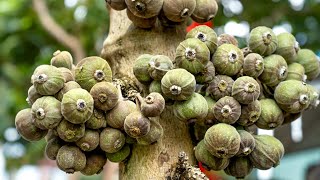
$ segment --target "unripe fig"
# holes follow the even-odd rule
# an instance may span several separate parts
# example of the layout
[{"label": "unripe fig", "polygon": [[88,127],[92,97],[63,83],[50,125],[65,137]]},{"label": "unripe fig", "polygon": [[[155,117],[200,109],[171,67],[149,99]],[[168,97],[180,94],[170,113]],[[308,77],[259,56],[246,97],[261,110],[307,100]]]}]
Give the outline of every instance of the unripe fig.
[{"label": "unripe fig", "polygon": [[213,125],[215,124],[215,122],[211,124],[206,124],[202,122],[198,122],[198,120],[194,125],[193,127],[194,133],[195,138],[197,142],[202,141],[200,140],[204,139],[205,134],[208,129]]},{"label": "unripe fig", "polygon": [[261,106],[260,101],[257,100],[247,105],[242,105],[241,108],[241,114],[239,119],[236,123],[242,126],[249,126],[255,123],[259,118],[261,114]]},{"label": "unripe fig", "polygon": [[93,113],[89,120],[86,121],[85,124],[86,127],[92,129],[98,129],[103,128],[107,126],[107,123],[105,115],[103,111],[96,109],[95,110],[94,108]]},{"label": "unripe fig", "polygon": [[15,125],[18,132],[22,137],[23,138],[28,141],[38,141],[44,137],[45,137],[48,131],[46,130],[42,130],[35,126],[33,122],[33,118],[31,113],[31,109],[29,108],[25,109],[24,109],[18,112],[15,118]]},{"label": "unripe fig", "polygon": [[53,95],[55,94],[63,87],[64,83],[64,78],[62,73],[57,67],[49,65],[39,65],[35,70],[31,78],[31,81],[35,88],[38,93],[42,95]]},{"label": "unripe fig", "polygon": [[99,132],[95,130],[86,129],[85,132],[84,136],[80,138],[80,139],[76,141],[76,145],[83,151],[91,151],[97,148],[99,144]]},{"label": "unripe fig", "polygon": [[284,147],[282,143],[279,140],[272,136],[266,135],[257,135],[255,136],[254,136],[256,144],[255,148],[249,156],[250,160],[255,168],[257,168],[262,170],[266,170],[272,167],[276,167],[280,163],[280,159],[283,157],[284,153]]},{"label": "unripe fig", "polygon": [[294,80],[288,80],[280,83],[276,88],[274,92],[274,98],[281,109],[282,109],[287,112],[292,113],[298,113],[302,111],[308,107],[310,103],[310,97],[309,90],[305,83],[300,81]]},{"label": "unripe fig", "polygon": [[106,163],[107,159],[103,154],[89,153],[87,154],[86,155],[86,163],[85,168],[80,171],[83,174],[87,176],[90,176],[96,174],[100,174],[101,171],[102,173],[103,168]]},{"label": "unripe fig", "polygon": [[125,0],[126,5],[127,3],[127,8],[136,16],[143,18],[148,18],[153,17],[158,15],[161,9],[163,4],[163,0]]},{"label": "unripe fig", "polygon": [[208,112],[206,117],[202,120],[198,121],[198,122],[206,124],[211,125],[217,122],[217,120],[214,115],[214,107],[216,103],[216,102],[212,97],[208,96],[204,96],[205,100],[207,101],[208,107]]},{"label": "unripe fig", "polygon": [[195,21],[199,23],[204,23],[212,20],[216,15],[218,11],[218,5],[216,1],[217,0],[196,0],[196,6],[194,11],[191,16],[191,18]]},{"label": "unripe fig", "polygon": [[127,8],[127,6],[125,2],[125,0],[106,0],[106,3],[113,9],[119,11],[123,10]]},{"label": "unripe fig", "polygon": [[72,68],[73,62],[73,58],[71,54],[67,51],[63,51],[57,50],[57,51],[53,53],[53,56],[50,62],[50,64],[56,67],[63,67],[71,70]]},{"label": "unripe fig", "polygon": [[110,67],[106,60],[96,56],[90,56],[92,57],[87,57],[81,60],[77,65],[75,69],[75,79],[78,84],[84,89],[88,91],[97,83],[103,81],[111,82],[112,80],[112,72]]},{"label": "unripe fig", "polygon": [[160,116],[160,115],[163,111],[165,107],[165,101],[161,94],[157,93],[150,93],[146,98],[142,98],[139,94],[137,97],[140,102],[140,109],[142,114],[146,117],[153,117]]},{"label": "unripe fig", "polygon": [[154,119],[150,119],[150,130],[145,136],[138,138],[136,138],[138,144],[143,145],[150,145],[154,143],[155,143],[162,138],[163,134],[163,129],[161,125],[158,121]]},{"label": "unripe fig", "polygon": [[175,101],[173,108],[174,116],[180,120],[185,122],[189,121],[200,120],[206,117],[208,112],[208,105],[206,99],[201,95],[197,93],[193,93],[193,94],[189,100],[183,101]]},{"label": "unripe fig", "polygon": [[67,92],[72,89],[81,88],[81,87],[77,82],[73,81],[68,81],[70,82],[65,83],[63,88],[56,94],[55,95],[56,98],[60,101],[62,101],[63,95]]},{"label": "unripe fig", "polygon": [[72,89],[65,93],[62,99],[61,104],[61,112],[65,119],[72,123],[77,124],[85,123],[91,116],[93,112],[93,107],[94,101],[92,97],[89,92],[83,89],[79,88],[75,89]]},{"label": "unripe fig", "polygon": [[151,78],[152,78],[155,80],[161,80],[162,78],[166,73],[168,71],[172,69],[173,69],[173,65],[172,61],[169,57],[162,55],[155,55],[150,59],[148,71]]},{"label": "unripe fig", "polygon": [[237,74],[242,68],[244,60],[244,57],[242,51],[237,47],[231,44],[224,44],[220,46],[219,46],[213,56],[213,63],[217,72],[218,73],[224,75],[233,76]]},{"label": "unripe fig", "polygon": [[98,109],[105,111],[111,110],[111,109],[115,107],[118,102],[119,94],[118,95],[118,90],[112,83],[108,82],[100,82],[96,84],[91,88],[90,93],[93,98],[94,102],[94,106]]},{"label": "unripe fig", "polygon": [[261,101],[260,99],[261,109],[261,114],[258,120],[258,121],[255,122],[256,126],[262,129],[273,129],[281,125],[282,124],[284,119],[282,111],[275,101],[272,99],[262,99]]},{"label": "unripe fig", "polygon": [[278,43],[278,45],[275,53],[280,55],[286,60],[288,64],[295,62],[297,57],[297,54],[300,49],[299,44],[296,40],[294,36],[292,34],[287,32],[284,32],[277,35]]},{"label": "unripe fig", "polygon": [[257,100],[260,94],[260,87],[256,80],[251,77],[247,76],[243,76],[236,79],[232,87],[232,96],[240,103],[245,104],[249,104]]},{"label": "unripe fig", "polygon": [[106,153],[106,156],[108,160],[115,163],[119,163],[125,160],[130,154],[131,150],[130,151],[130,146],[127,144],[125,145],[118,151],[114,153]]},{"label": "unripe fig", "polygon": [[134,25],[140,28],[147,29],[154,27],[155,24],[157,19],[157,16],[152,17],[148,18],[143,18],[135,15],[128,9],[126,10],[128,18],[131,20]]},{"label": "unripe fig", "polygon": [[28,96],[26,100],[31,107],[32,105],[38,98],[42,97],[42,95],[37,92],[34,86],[33,84],[28,90]]},{"label": "unripe fig", "polygon": [[69,174],[72,174],[77,171],[80,171],[85,168],[86,164],[86,157],[85,155],[78,147],[70,145],[64,145],[59,149],[56,160],[57,162],[57,166],[62,170]]},{"label": "unripe fig", "polygon": [[309,109],[313,109],[317,108],[317,107],[319,104],[319,93],[320,93],[318,89],[315,87],[309,84],[306,85],[309,91],[310,103],[309,107],[307,108]]},{"label": "unripe fig", "polygon": [[222,123],[231,124],[235,123],[239,118],[241,114],[241,106],[237,100],[232,97],[228,96],[225,96],[217,101],[215,104],[213,111],[214,111],[214,115],[217,120]]},{"label": "unripe fig", "polygon": [[[217,47],[217,41],[218,43],[217,36],[217,35],[213,29],[205,25],[201,25],[194,28],[186,34],[186,39],[191,38],[197,38],[201,41],[205,43],[209,49],[211,54],[213,54],[215,51]],[[216,0],[212,0],[214,1]]]},{"label": "unripe fig", "polygon": [[230,162],[228,166],[224,169],[225,173],[238,179],[243,179],[248,175],[250,174],[253,169],[253,167],[252,163],[251,163],[249,158],[245,157],[234,157],[230,159]]},{"label": "unripe fig", "polygon": [[82,137],[84,136],[85,132],[85,125],[83,124],[76,124],[70,123],[70,122],[66,120],[62,120],[58,126],[57,128],[57,132],[60,138],[65,141],[68,142],[74,142],[78,140]]},{"label": "unripe fig", "polygon": [[307,76],[305,75],[305,71],[303,66],[301,64],[297,63],[292,63],[288,65],[288,74],[285,80],[292,80],[305,81],[307,80]]},{"label": "unripe fig", "polygon": [[241,140],[240,144],[240,148],[237,154],[235,155],[240,156],[246,156],[250,154],[253,150],[255,147],[255,141],[254,137],[250,133],[245,130],[238,130],[238,132],[240,136]]},{"label": "unripe fig", "polygon": [[161,81],[159,81],[155,80],[151,82],[149,86],[149,93],[155,92],[160,93],[165,100],[169,100],[168,99],[163,93],[161,87]]},{"label": "unripe fig", "polygon": [[203,71],[210,59],[210,51],[204,42],[203,42],[196,38],[190,38],[181,42],[178,46],[176,50],[176,58],[175,56],[176,67],[182,68],[187,70],[188,71],[193,74],[197,74]]},{"label": "unripe fig", "polygon": [[128,115],[125,119],[124,124],[124,129],[126,133],[130,136],[134,138],[137,138],[145,136],[150,130],[150,122],[149,118],[142,115],[140,111],[136,110]]},{"label": "unripe fig", "polygon": [[201,162],[203,166],[207,168],[208,170],[212,170],[217,171],[225,169],[228,165],[229,163],[229,159],[227,158],[218,158],[214,156],[206,149],[205,145],[204,140],[201,140],[195,148],[195,156],[197,160]]},{"label": "unripe fig", "polygon": [[196,4],[196,0],[187,0],[189,1],[181,0],[164,0],[163,7],[163,11],[166,17],[170,20],[174,22],[180,22],[184,21],[189,17],[190,17],[194,10],[195,10]]},{"label": "unripe fig", "polygon": [[288,67],[286,62],[283,57],[279,55],[274,54],[264,58],[264,70],[260,76],[259,75],[259,80],[264,84],[268,85],[269,86],[275,86],[279,84],[282,81],[286,79],[288,72]]},{"label": "unripe fig", "polygon": [[149,67],[149,63],[151,59],[153,56],[149,54],[142,54],[144,55],[140,55],[135,61],[133,67],[133,73],[138,80],[139,82],[143,83],[147,83],[152,81],[152,78],[150,76],[148,71]]},{"label": "unripe fig", "polygon": [[59,101],[53,97],[49,96],[44,96],[36,100],[32,106],[32,117],[34,118],[34,122],[37,127],[41,129],[51,129],[55,128],[59,124],[63,117],[62,118],[61,111],[61,105],[60,101]]},{"label": "unripe fig", "polygon": [[243,73],[248,76],[250,76],[254,78],[256,78],[260,76],[264,69],[264,61],[262,56],[256,53],[250,53],[245,57],[243,67]]},{"label": "unripe fig", "polygon": [[307,79],[311,81],[312,80],[318,77],[318,76],[320,72],[320,67],[318,58],[316,54],[312,51],[308,49],[301,49],[300,51],[299,49],[298,56],[296,62],[297,62],[303,66],[305,70],[305,74],[307,75]]},{"label": "unripe fig", "polygon": [[222,34],[218,36],[218,46],[220,46],[224,44],[233,44],[233,45],[238,47],[238,41],[234,36],[227,34]]},{"label": "unripe fig", "polygon": [[59,67],[58,69],[61,71],[64,78],[65,82],[74,81],[75,81],[74,75],[73,74],[70,69],[68,69],[64,67]]},{"label": "unripe fig", "polygon": [[47,144],[45,148],[45,153],[47,158],[51,160],[56,160],[57,155],[59,150],[64,144],[62,140],[58,137],[56,137],[47,142]]},{"label": "unripe fig", "polygon": [[185,100],[189,99],[194,92],[195,90],[196,84],[195,77],[190,73],[187,70],[178,68],[179,69],[174,69],[167,72],[164,76],[161,81],[161,89],[165,96],[173,100]]},{"label": "unripe fig", "polygon": [[215,75],[215,68],[212,62],[210,60],[205,67],[202,73],[201,71],[200,73],[195,75],[196,81],[199,84],[207,84],[209,83],[214,79]]},{"label": "unripe fig", "polygon": [[277,37],[272,30],[272,29],[269,28],[264,26],[259,26],[251,30],[248,42],[249,48],[255,53],[257,53],[263,56],[267,56],[271,54],[276,51],[278,43]]},{"label": "unripe fig", "polygon": [[219,158],[228,158],[232,157],[237,154],[238,150],[239,151],[241,139],[239,134],[236,129],[232,126],[224,123],[220,123],[215,125],[214,125],[210,128],[207,131],[204,138],[204,141],[206,149],[213,155]]},{"label": "unripe fig", "polygon": [[206,90],[207,94],[209,94],[213,99],[217,101],[221,98],[227,96],[231,96],[232,92],[232,87],[234,83],[234,81],[231,77],[224,75],[216,75],[213,80],[213,81],[209,83],[209,85]]},{"label": "unripe fig", "polygon": [[103,130],[100,134],[100,148],[104,151],[108,153],[114,153],[118,151],[124,146],[125,142],[125,135],[119,130],[106,127],[108,128],[103,129]]}]

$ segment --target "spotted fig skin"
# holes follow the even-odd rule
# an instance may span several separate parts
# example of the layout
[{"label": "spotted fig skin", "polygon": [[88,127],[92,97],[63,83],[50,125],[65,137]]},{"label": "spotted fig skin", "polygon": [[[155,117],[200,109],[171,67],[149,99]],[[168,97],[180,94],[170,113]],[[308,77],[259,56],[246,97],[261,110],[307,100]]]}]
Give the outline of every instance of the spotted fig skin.
[{"label": "spotted fig skin", "polygon": [[91,88],[90,93],[93,98],[95,107],[101,110],[106,111],[110,110],[115,107],[118,102],[119,96],[118,90],[112,83],[108,82],[100,82],[96,84]]},{"label": "spotted fig skin", "polygon": [[[201,41],[205,43],[209,49],[211,54],[213,54],[215,51],[218,45],[217,35],[213,29],[205,25],[201,25],[194,28],[190,31],[187,33],[186,38],[197,38]],[[214,1],[216,0],[212,0]]]},{"label": "spotted fig skin", "polygon": [[80,171],[85,168],[86,162],[86,157],[85,155],[78,147],[70,145],[65,145],[61,147],[58,152],[56,162],[57,160],[57,166],[62,170],[69,174],[72,174],[77,171]]},{"label": "spotted fig skin", "polygon": [[253,150],[255,147],[255,140],[253,136],[248,132],[244,130],[238,130],[238,132],[240,136],[241,140],[240,144],[240,148],[237,154],[235,155],[238,156],[246,156],[250,154]]},{"label": "spotted fig skin", "polygon": [[56,137],[47,142],[47,144],[45,148],[45,154],[48,159],[52,160],[56,160],[57,155],[60,148],[64,145],[66,144],[64,143],[63,142],[59,137]]},{"label": "spotted fig skin", "polygon": [[163,76],[168,72],[166,71],[172,70],[174,65],[173,64],[172,60],[167,56],[163,55],[156,55],[152,57],[149,63],[149,67],[148,70],[150,77],[155,80],[161,80]]},{"label": "spotted fig skin", "polygon": [[218,158],[212,155],[206,148],[204,142],[204,140],[201,140],[195,148],[195,155],[196,159],[202,163],[208,170],[212,170],[217,171],[225,169],[228,165],[229,163],[229,159],[227,158]]},{"label": "spotted fig skin", "polygon": [[94,108],[93,113],[89,120],[87,120],[85,124],[86,128],[95,129],[105,128],[107,125],[106,117],[104,112],[100,110],[96,109],[95,110]]},{"label": "spotted fig skin", "polygon": [[237,100],[232,97],[228,96],[225,96],[217,101],[215,104],[213,111],[214,111],[214,115],[217,120],[222,123],[230,124],[234,124],[239,118],[241,114],[241,106]]},{"label": "spotted fig skin", "polygon": [[85,132],[84,136],[82,137],[77,141],[76,140],[76,145],[83,151],[92,151],[98,147],[99,143],[99,132],[94,130],[86,129]]},{"label": "spotted fig skin", "polygon": [[231,96],[232,92],[232,87],[234,83],[234,81],[231,77],[224,75],[216,75],[213,80],[213,81],[210,82],[206,90],[206,93],[212,97],[215,101],[217,101],[221,98],[225,97],[226,96]]},{"label": "spotted fig skin", "polygon": [[285,151],[283,145],[279,140],[272,136],[266,135],[255,135],[254,138],[255,138],[256,146],[255,148],[249,156],[250,160],[254,167],[259,169],[262,170],[266,170],[272,167],[275,167],[279,165],[280,161],[283,156]]},{"label": "spotted fig skin", "polygon": [[126,145],[122,147],[122,149],[117,152],[113,153],[106,153],[106,156],[108,160],[112,162],[119,163],[123,161],[127,158],[128,158],[131,152],[130,146],[127,143]]},{"label": "spotted fig skin", "polygon": [[150,122],[149,118],[142,115],[141,112],[136,110],[128,115],[125,119],[124,124],[124,129],[126,133],[130,136],[134,138],[137,138],[145,136],[150,130]]},{"label": "spotted fig skin", "polygon": [[47,130],[43,130],[39,128],[34,125],[33,120],[34,120],[31,113],[31,109],[29,108],[21,110],[16,114],[15,121],[15,125],[18,132],[23,138],[24,139],[31,142],[34,141],[38,141],[44,137],[45,137],[48,131]]},{"label": "spotted fig skin", "polygon": [[84,168],[80,171],[83,175],[90,176],[96,174],[100,174],[101,171],[102,173],[103,168],[107,161],[107,158],[102,154],[91,153],[87,153],[86,156],[86,164]]},{"label": "spotted fig skin", "polygon": [[238,179],[243,179],[248,175],[250,174],[253,169],[253,166],[248,157],[234,157],[230,159],[230,162],[228,166],[224,169],[225,173]]},{"label": "spotted fig skin", "polygon": [[242,126],[249,126],[255,123],[259,118],[261,114],[261,105],[259,100],[257,100],[247,105],[242,105],[241,108],[241,114],[239,119],[236,123]]},{"label": "spotted fig skin", "polygon": [[247,76],[243,76],[236,79],[232,87],[232,96],[240,103],[245,104],[249,104],[257,100],[260,95],[260,87],[257,81],[251,77]]},{"label": "spotted fig skin", "polygon": [[219,123],[219,124],[214,125],[208,129],[205,135],[204,140],[205,146],[208,151],[213,155],[218,158],[230,158],[234,156],[238,153],[240,146],[241,139],[239,134],[236,129],[232,126],[228,124],[223,123]]},{"label": "spotted fig skin", "polygon": [[264,99],[260,100],[261,108],[261,114],[259,118],[255,123],[256,126],[262,129],[274,129],[282,124],[284,120],[283,112],[282,111],[278,105],[275,100],[267,98],[268,99]]},{"label": "spotted fig skin", "polygon": [[104,151],[108,153],[114,153],[118,151],[124,146],[125,142],[125,135],[119,130],[107,127],[108,128],[103,129],[101,133],[100,134],[100,148]]},{"label": "spotted fig skin", "polygon": [[61,71],[64,78],[64,81],[67,82],[71,81],[75,81],[74,75],[73,74],[71,70],[67,68],[63,67],[61,67],[57,68]]},{"label": "spotted fig skin", "polygon": [[249,48],[254,52],[259,54],[263,56],[267,56],[271,54],[276,51],[278,45],[278,41],[277,37],[272,30],[272,29],[269,28],[264,26],[259,26],[251,30],[248,42]]},{"label": "spotted fig skin", "polygon": [[301,112],[309,106],[310,102],[310,97],[309,90],[305,83],[297,80],[288,80],[280,83],[276,88],[274,94],[274,98],[281,109],[282,109],[287,112],[292,113],[297,113]]},{"label": "spotted fig skin", "polygon": [[63,140],[67,142],[75,142],[80,139],[80,138],[84,136],[85,132],[85,125],[83,124],[75,124],[71,123],[68,121],[64,119],[63,119],[57,127],[56,129],[59,137]]},{"label": "spotted fig skin", "polygon": [[137,96],[140,102],[140,109],[142,114],[147,117],[155,117],[160,116],[160,115],[163,111],[165,107],[165,100],[161,94],[153,92],[154,93],[151,93],[143,99],[140,95],[138,96]]}]

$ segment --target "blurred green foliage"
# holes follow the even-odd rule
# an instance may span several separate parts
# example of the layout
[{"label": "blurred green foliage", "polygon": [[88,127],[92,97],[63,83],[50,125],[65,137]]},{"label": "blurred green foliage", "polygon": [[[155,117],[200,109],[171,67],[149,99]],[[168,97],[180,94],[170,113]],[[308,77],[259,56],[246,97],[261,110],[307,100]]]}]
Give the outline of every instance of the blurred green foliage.
[{"label": "blurred green foliage", "polygon": [[[20,110],[29,107],[25,100],[27,96],[27,91],[30,85],[30,77],[36,67],[41,64],[49,64],[52,54],[57,50],[69,50],[58,42],[45,31],[32,7],[32,2],[29,0],[0,0],[0,93],[1,97],[0,106],[0,143],[6,143],[4,136],[5,129],[9,127],[14,127],[14,118],[16,113]],[[290,23],[294,35],[302,34],[307,40],[303,46],[319,52],[320,47],[319,38],[320,40],[320,13],[318,12],[320,8],[320,0],[306,0],[304,7],[301,11],[297,11],[292,8],[287,0],[246,0],[241,2],[243,6],[243,12],[237,15],[226,16],[226,10],[220,3],[219,12],[214,21],[215,27],[223,27],[227,22],[231,20],[239,23],[245,21],[249,23],[251,29],[257,26],[262,25],[271,27],[285,23]],[[69,8],[65,5],[68,0],[61,1],[51,0],[46,0],[50,13],[57,22],[69,33],[77,37],[81,42],[85,50],[86,56],[99,55],[101,50],[103,41],[108,34],[109,19],[104,0],[74,0],[68,2],[78,2]],[[9,158],[7,162],[7,168],[11,169],[27,163],[36,163],[43,155],[44,140],[33,143],[29,143],[20,138],[19,142],[26,146],[26,156],[19,158]],[[76,12],[87,10],[83,18],[77,18]],[[239,38],[240,44],[245,45],[245,39]]]}]

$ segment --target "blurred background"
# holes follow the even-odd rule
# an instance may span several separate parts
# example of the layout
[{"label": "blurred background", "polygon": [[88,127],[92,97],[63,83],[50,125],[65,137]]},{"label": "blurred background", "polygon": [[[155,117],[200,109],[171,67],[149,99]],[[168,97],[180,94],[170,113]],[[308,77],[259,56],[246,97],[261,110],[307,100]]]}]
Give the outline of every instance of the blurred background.
[{"label": "blurred background", "polygon": [[[41,64],[49,64],[53,53],[58,49],[71,51],[76,61],[86,56],[99,55],[104,41],[108,34],[109,19],[104,0],[63,0],[59,1],[53,0],[0,0],[0,93],[1,97],[0,106],[0,179],[7,180],[25,179],[29,176],[36,180],[49,179],[117,179],[117,177],[100,175],[89,177],[79,175],[75,176],[68,176],[56,168],[55,163],[45,159],[43,154],[45,145],[45,141],[30,143],[22,139],[15,130],[14,119],[17,112],[29,106],[25,100],[27,96],[27,90],[31,86],[30,77],[36,67]],[[294,35],[302,48],[310,48],[320,57],[320,0],[246,0],[242,1],[236,0],[220,0],[218,16],[213,20],[214,29],[218,34],[227,33],[233,35],[239,40],[240,47],[245,47],[248,36],[251,29],[260,25],[271,27],[276,34],[287,31]],[[320,108],[304,113],[302,119],[273,131],[264,131],[259,133],[275,134],[284,144],[287,152],[281,163],[278,167],[268,171],[253,172],[249,179],[256,179],[295,180],[306,179],[308,173],[319,179],[320,163],[320,117]],[[320,78],[311,83],[320,89]]]}]

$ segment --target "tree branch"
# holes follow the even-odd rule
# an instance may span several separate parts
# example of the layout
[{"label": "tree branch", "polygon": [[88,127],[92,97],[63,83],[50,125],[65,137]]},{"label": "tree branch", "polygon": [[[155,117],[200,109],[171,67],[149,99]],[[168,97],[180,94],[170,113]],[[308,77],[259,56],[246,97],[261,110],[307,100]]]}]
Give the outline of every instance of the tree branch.
[{"label": "tree branch", "polygon": [[77,38],[70,34],[69,34],[58,24],[55,21],[49,13],[49,11],[45,1],[43,0],[33,0],[33,7],[39,18],[40,22],[46,31],[57,40],[57,41],[65,46],[70,49],[74,57],[76,63],[85,57],[85,51],[81,43]]}]

